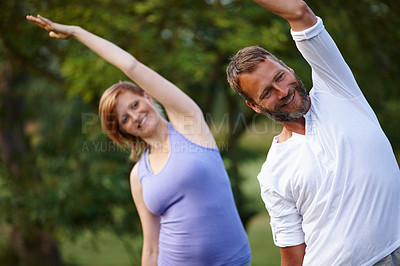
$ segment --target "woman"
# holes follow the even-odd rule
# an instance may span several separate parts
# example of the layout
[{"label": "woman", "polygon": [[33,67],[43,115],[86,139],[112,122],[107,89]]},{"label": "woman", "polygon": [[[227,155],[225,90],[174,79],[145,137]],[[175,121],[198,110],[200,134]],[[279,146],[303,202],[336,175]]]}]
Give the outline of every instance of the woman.
[{"label": "woman", "polygon": [[[40,16],[27,16],[28,20],[49,31],[51,37],[63,39],[73,38],[81,42],[100,56],[121,70],[137,84],[122,82],[115,84],[105,91],[101,99],[99,109],[103,127],[110,138],[120,145],[128,144],[131,148],[131,156],[139,159],[132,169],[130,179],[132,195],[142,224],[143,236],[142,265],[250,265],[251,254],[246,234],[235,205],[228,177],[215,141],[204,119],[203,113],[194,101],[173,84],[140,62],[127,52],[107,41],[79,27],[59,24]],[[154,108],[152,97],[163,105],[169,120],[165,120]]]}]

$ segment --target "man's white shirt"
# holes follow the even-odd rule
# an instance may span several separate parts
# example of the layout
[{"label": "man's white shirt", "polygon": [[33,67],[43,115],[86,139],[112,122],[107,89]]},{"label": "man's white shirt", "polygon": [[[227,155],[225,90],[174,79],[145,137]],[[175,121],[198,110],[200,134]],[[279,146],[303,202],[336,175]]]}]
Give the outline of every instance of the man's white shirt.
[{"label": "man's white shirt", "polygon": [[322,20],[318,17],[318,22],[311,28],[301,32],[290,32],[299,50],[312,68],[313,89],[310,91],[311,107],[305,116],[306,124],[306,135],[293,133],[291,138],[281,144],[277,142],[279,135],[275,137],[258,177],[260,184],[262,198],[271,217],[271,224],[275,245],[282,247],[298,245],[305,242],[307,246],[303,265],[371,265],[389,254],[400,246],[400,172],[390,143],[381,128],[375,114],[364,97],[347,65],[334,42],[325,29]]}]

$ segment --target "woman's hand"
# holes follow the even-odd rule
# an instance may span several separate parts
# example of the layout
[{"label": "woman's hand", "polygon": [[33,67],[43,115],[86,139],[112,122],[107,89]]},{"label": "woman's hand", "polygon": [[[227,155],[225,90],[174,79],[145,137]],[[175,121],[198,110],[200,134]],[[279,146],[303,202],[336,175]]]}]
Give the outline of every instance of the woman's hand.
[{"label": "woman's hand", "polygon": [[39,15],[36,17],[29,15],[25,17],[27,18],[26,19],[34,23],[38,26],[48,31],[49,31],[49,36],[54,38],[63,39],[68,39],[73,34],[73,30],[74,26],[65,25],[52,22],[52,21]]},{"label": "woman's hand", "polygon": [[[40,27],[50,32],[50,37],[62,39],[73,38],[85,45],[108,62],[121,70],[133,81],[151,96],[157,100],[165,109],[168,116],[169,120],[176,129],[192,141],[200,145],[217,148],[215,141],[205,121],[203,113],[197,104],[188,96],[175,85],[145,65],[141,63],[130,54],[114,44],[78,26],[74,26],[58,24],[38,15],[37,17],[27,16],[26,18]],[[188,127],[187,125],[190,117],[193,126]],[[185,117],[185,121],[181,120]]]}]

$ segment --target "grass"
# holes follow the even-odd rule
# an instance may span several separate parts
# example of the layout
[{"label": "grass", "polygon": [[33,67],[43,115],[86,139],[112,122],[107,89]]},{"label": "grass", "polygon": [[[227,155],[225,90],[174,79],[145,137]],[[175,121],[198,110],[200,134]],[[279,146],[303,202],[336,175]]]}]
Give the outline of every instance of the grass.
[{"label": "grass", "polygon": [[[107,266],[111,265],[126,266],[133,266],[140,265],[140,260],[141,238],[128,237],[124,239],[121,239],[111,232],[104,231],[95,236],[88,233],[83,234],[76,239],[73,243],[68,241],[61,243],[61,247],[63,258],[67,265],[72,266]],[[256,177],[265,158],[261,157],[258,159],[244,163],[240,170],[245,178],[243,185],[243,190],[246,196],[252,200],[256,205],[255,207],[259,214],[253,217],[250,221],[247,227],[247,231],[250,244],[252,251],[252,266],[280,266],[280,255],[279,248],[273,245],[271,229],[269,223],[269,218],[262,202],[259,191],[259,185]],[[127,250],[124,242],[133,246]],[[134,252],[136,257],[131,258]]]},{"label": "grass", "polygon": [[61,251],[65,264],[69,266],[111,266],[109,265],[127,266],[140,265],[140,256],[141,248],[140,246],[142,241],[141,237],[134,238],[129,236],[122,239],[115,234],[109,231],[102,231],[95,235],[88,232],[86,232],[79,236],[73,241],[66,241],[60,244]]},{"label": "grass", "polygon": [[[261,123],[251,126],[244,136],[240,140],[241,145],[245,146],[259,154],[259,158],[241,162],[239,171],[244,178],[242,186],[245,196],[248,197],[259,214],[253,217],[247,227],[247,231],[250,244],[252,251],[252,266],[276,266],[280,265],[280,258],[279,249],[272,243],[272,236],[267,214],[260,196],[260,191],[258,182],[256,177],[263,163],[273,135],[279,134],[280,127],[270,122],[261,121]],[[133,266],[140,265],[140,257],[142,240],[140,236],[130,236],[118,237],[115,233],[104,230],[94,235],[88,232],[78,235],[74,241],[63,238],[59,244],[64,263],[68,266]],[[6,235],[9,234],[0,227],[0,249],[6,245]]]},{"label": "grass", "polygon": [[[140,252],[141,238],[127,238],[123,241],[114,234],[110,232],[105,231],[95,235],[85,233],[81,235],[74,241],[64,241],[60,246],[64,261],[67,266],[108,266],[112,265],[125,266],[135,266],[140,265]],[[247,229],[248,236],[252,252],[252,266],[280,266],[280,259],[279,248],[273,245],[268,215],[265,212],[256,216],[251,220]],[[126,241],[133,245],[133,249],[127,250],[123,242]]]},{"label": "grass", "polygon": [[[104,231],[97,235],[93,235],[86,233],[78,237],[76,241],[72,242],[68,241],[61,243],[61,249],[64,261],[70,266],[107,266],[111,265],[126,266],[135,266],[140,264],[141,237],[128,237],[121,239],[111,232]],[[252,266],[276,266],[280,265],[280,255],[279,248],[274,245],[272,239],[272,235],[269,223],[269,218],[262,202],[259,191],[259,185],[256,177],[266,156],[264,155],[257,159],[243,163],[240,169],[241,173],[245,178],[243,184],[243,190],[246,196],[254,202],[255,208],[260,213],[252,218],[247,227],[247,231],[250,244],[252,251]],[[132,246],[126,249],[126,243]]]},{"label": "grass", "polygon": [[279,248],[275,246],[272,239],[272,235],[271,230],[269,224],[269,219],[268,214],[264,213],[256,216],[250,221],[247,231],[250,244],[252,252],[252,266],[280,266],[280,253]]},{"label": "grass", "polygon": [[[259,172],[264,161],[273,136],[279,134],[281,126],[268,120],[262,120],[258,123],[250,126],[240,140],[240,145],[250,149],[256,152],[260,155],[257,159],[241,163],[239,171],[244,178],[242,186],[244,194],[253,202],[254,207],[259,214],[252,218],[247,227],[247,231],[250,244],[252,251],[252,266],[280,266],[280,255],[279,248],[273,244],[272,235],[268,216],[260,196],[260,190],[257,178]],[[76,241],[72,242],[68,241],[61,243],[61,251],[66,265],[73,266],[107,266],[111,265],[126,266],[133,266],[140,265],[141,238],[127,237],[121,239],[111,232],[104,231],[95,236],[88,233],[78,236]]]},{"label": "grass", "polygon": [[255,160],[244,163],[240,169],[241,174],[245,177],[243,184],[243,191],[248,199],[252,201],[259,214],[253,217],[250,221],[247,227],[247,232],[252,252],[252,266],[280,266],[280,253],[279,248],[274,245],[271,230],[269,223],[269,218],[260,195],[260,190],[258,181],[256,177],[260,170],[262,164],[265,160],[265,155]]}]

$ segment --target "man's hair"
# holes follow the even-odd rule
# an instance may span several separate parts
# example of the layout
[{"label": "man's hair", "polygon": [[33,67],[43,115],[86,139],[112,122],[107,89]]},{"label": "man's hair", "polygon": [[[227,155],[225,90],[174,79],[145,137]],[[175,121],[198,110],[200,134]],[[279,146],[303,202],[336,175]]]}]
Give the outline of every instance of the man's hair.
[{"label": "man's hair", "polygon": [[227,68],[227,79],[232,89],[249,102],[255,104],[255,102],[248,94],[244,92],[240,84],[239,75],[253,72],[255,70],[259,63],[263,62],[267,59],[271,59],[281,63],[276,57],[266,50],[258,46],[251,46],[242,49],[238,51],[236,55],[232,57],[230,62]]}]

